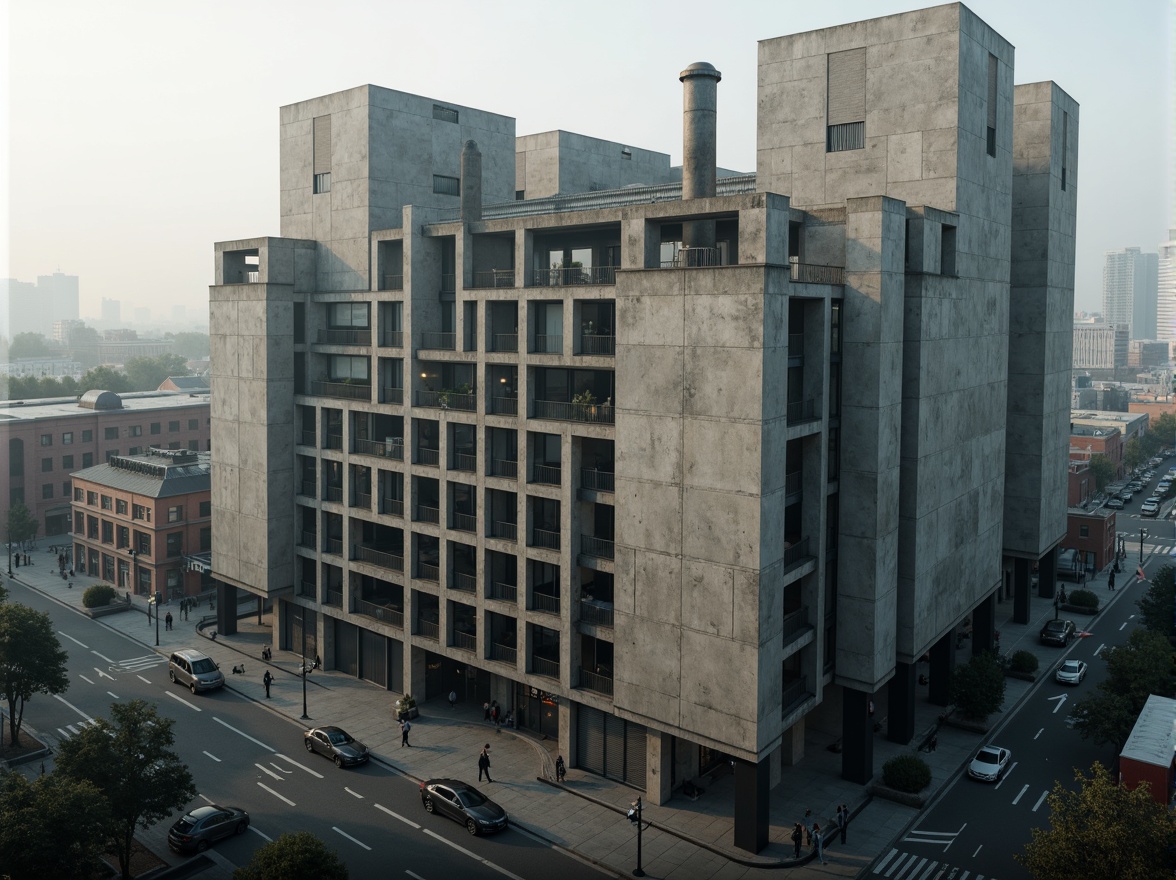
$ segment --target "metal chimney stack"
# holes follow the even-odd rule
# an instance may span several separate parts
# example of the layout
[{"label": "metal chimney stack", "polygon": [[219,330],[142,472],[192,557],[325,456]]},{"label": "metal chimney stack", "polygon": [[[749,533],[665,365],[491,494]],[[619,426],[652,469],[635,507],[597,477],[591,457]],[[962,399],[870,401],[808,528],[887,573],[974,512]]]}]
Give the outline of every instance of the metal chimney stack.
[{"label": "metal chimney stack", "polygon": [[460,207],[460,215],[463,222],[471,222],[481,220],[482,216],[482,157],[475,141],[467,140],[463,146],[461,155]]},{"label": "metal chimney stack", "polygon": [[[696,62],[680,73],[680,81],[684,84],[682,194],[683,200],[715,197],[717,185],[717,86],[721,78],[720,72],[709,62]],[[688,248],[715,248],[715,222],[711,221],[691,221],[683,224],[683,245]]]}]

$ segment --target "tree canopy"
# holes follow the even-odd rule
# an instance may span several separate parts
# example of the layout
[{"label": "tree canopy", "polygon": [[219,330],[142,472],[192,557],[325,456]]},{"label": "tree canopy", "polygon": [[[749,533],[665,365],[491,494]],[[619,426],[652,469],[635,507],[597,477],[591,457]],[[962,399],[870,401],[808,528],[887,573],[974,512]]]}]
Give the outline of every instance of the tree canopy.
[{"label": "tree canopy", "polygon": [[1107,456],[1102,454],[1094,454],[1090,460],[1090,469],[1095,478],[1096,490],[1099,491],[1111,481],[1115,476],[1115,468],[1113,464]]},{"label": "tree canopy", "polygon": [[193,360],[210,357],[210,338],[208,334],[197,332],[182,332],[165,335],[173,339],[176,354],[188,360]]},{"label": "tree canopy", "polygon": [[32,514],[23,502],[18,501],[10,507],[7,517],[5,539],[12,543],[17,543],[34,538],[39,527],[39,522]]},{"label": "tree canopy", "polygon": [[91,782],[103,795],[109,807],[106,831],[111,850],[117,854],[124,879],[129,877],[129,861],[136,826],[145,829],[183,808],[198,793],[187,767],[172,749],[174,743],[173,720],[159,715],[154,707],[141,699],[125,703],[114,703],[111,707],[112,721],[101,719],[60,744],[56,772]]},{"label": "tree canopy", "polygon": [[54,351],[53,347],[47,338],[40,333],[32,332],[17,333],[9,345],[9,359],[14,361],[22,358],[39,357],[46,357]]},{"label": "tree canopy", "polygon": [[965,664],[956,668],[952,674],[951,683],[951,700],[967,719],[982,720],[999,710],[1004,700],[1006,684],[1004,671],[995,655],[990,652],[985,652],[972,658]]},{"label": "tree canopy", "polygon": [[275,840],[262,846],[256,851],[248,864],[234,872],[234,880],[348,880],[349,872],[344,862],[318,838],[309,832],[284,833]]},{"label": "tree canopy", "polygon": [[108,809],[102,794],[90,783],[55,772],[30,782],[19,772],[9,772],[0,776],[0,814],[5,818],[0,824],[0,860],[5,876],[13,880],[43,880],[48,877],[75,880],[104,875],[107,869],[97,863],[106,843],[105,825],[108,820]]},{"label": "tree canopy", "polygon": [[1144,627],[1151,631],[1162,634],[1172,643],[1176,638],[1176,578],[1174,570],[1171,566],[1165,566],[1153,575],[1148,589],[1144,596],[1137,601]]},{"label": "tree canopy", "polygon": [[39,612],[22,604],[0,602],[0,695],[8,702],[10,737],[11,744],[18,744],[25,703],[37,693],[56,694],[65,692],[70,685],[66,667],[67,653],[61,646],[47,612]]},{"label": "tree canopy", "polygon": [[160,356],[131,358],[124,367],[131,391],[142,391],[155,390],[170,376],[183,376],[188,374],[185,358],[177,354],[165,354]]}]

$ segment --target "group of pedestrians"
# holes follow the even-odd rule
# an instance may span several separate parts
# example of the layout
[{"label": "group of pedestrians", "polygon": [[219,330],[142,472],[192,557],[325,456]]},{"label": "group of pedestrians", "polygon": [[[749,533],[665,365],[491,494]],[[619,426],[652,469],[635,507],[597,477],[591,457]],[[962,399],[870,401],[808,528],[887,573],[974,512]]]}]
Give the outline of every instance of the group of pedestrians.
[{"label": "group of pedestrians", "polygon": [[[821,864],[827,864],[824,857],[824,838],[820,824],[814,820],[811,809],[806,809],[803,821],[795,823],[791,837],[794,847],[794,859],[800,859],[802,841],[813,848],[814,853]],[[846,804],[840,804],[836,810],[835,822],[840,836],[840,843],[845,844],[847,840],[847,829],[849,821],[849,812]]]}]

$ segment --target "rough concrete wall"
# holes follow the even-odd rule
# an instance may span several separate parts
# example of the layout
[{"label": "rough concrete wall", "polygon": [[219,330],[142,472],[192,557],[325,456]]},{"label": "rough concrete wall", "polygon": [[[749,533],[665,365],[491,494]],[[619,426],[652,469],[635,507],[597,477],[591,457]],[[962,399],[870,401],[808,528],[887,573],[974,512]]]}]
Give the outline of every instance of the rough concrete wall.
[{"label": "rough concrete wall", "polygon": [[[517,189],[524,191],[527,199],[624,187],[633,183],[647,184],[670,183],[680,178],[680,173],[670,168],[670,155],[566,131],[557,130],[522,136],[516,139],[517,161]],[[621,150],[627,150],[629,158],[625,158]]]},{"label": "rough concrete wall", "polygon": [[[1004,551],[1037,559],[1065,534],[1069,432],[1077,181],[1078,104],[1050,81],[1017,86],[1015,92],[1012,261],[1009,318],[1010,324],[1004,540]],[[1061,189],[1062,163],[1066,166],[1066,190]],[[1063,137],[1063,113],[1068,115],[1068,134]],[[1063,157],[1063,139],[1069,155]]]}]

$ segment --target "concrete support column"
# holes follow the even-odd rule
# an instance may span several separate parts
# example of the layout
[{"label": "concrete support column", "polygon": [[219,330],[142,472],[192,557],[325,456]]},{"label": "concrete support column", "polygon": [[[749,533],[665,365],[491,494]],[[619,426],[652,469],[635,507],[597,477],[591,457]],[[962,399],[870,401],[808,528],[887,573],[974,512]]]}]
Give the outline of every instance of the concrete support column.
[{"label": "concrete support column", "polygon": [[[647,728],[646,735],[646,766],[645,799],[648,804],[660,805],[668,802],[671,796],[672,784],[671,761],[673,736]],[[769,764],[765,759],[762,764]]]},{"label": "concrete support column", "polygon": [[643,217],[639,216],[634,218],[625,217],[622,222],[622,269],[656,268],[660,267],[660,252],[661,236],[660,225],[648,221]]},{"label": "concrete support column", "polygon": [[1057,584],[1057,556],[1056,547],[1046,552],[1038,562],[1039,582],[1039,595],[1044,598],[1053,598]]},{"label": "concrete support column", "polygon": [[769,760],[765,759],[755,763],[737,759],[735,763],[735,790],[734,843],[739,848],[756,854],[767,846],[769,831],[769,802],[770,784]]},{"label": "concrete support column", "polygon": [[899,662],[896,666],[895,674],[888,684],[888,709],[887,736],[890,741],[902,744],[909,743],[914,736],[915,728],[916,665]]},{"label": "concrete support column", "polygon": [[[534,233],[530,230],[522,230],[516,232],[514,244],[515,274],[515,283],[517,287],[525,287],[533,262]],[[525,331],[520,331],[524,342],[526,337]],[[520,313],[517,318],[522,322],[524,317]],[[525,323],[520,322],[521,327],[525,328]]]},{"label": "concrete support column", "polygon": [[217,609],[216,611],[218,632],[226,637],[237,633],[237,613],[238,591],[236,587],[217,581],[216,594]]},{"label": "concrete support column", "polygon": [[987,651],[993,650],[995,646],[995,593],[981,601],[974,611],[972,617],[973,622],[972,643],[972,655],[977,656]]},{"label": "concrete support column", "polygon": [[[1030,560],[1018,558],[1014,561],[1014,591],[1013,622],[1026,625],[1029,621],[1030,607]],[[1050,587],[1045,587],[1045,571],[1040,571],[1042,590],[1048,589],[1050,597],[1053,593],[1053,577],[1050,578]]]},{"label": "concrete support column", "polygon": [[779,751],[782,766],[794,766],[804,759],[805,751],[804,745],[805,733],[805,719],[801,718],[788,729],[784,731]]},{"label": "concrete support column", "polygon": [[334,669],[335,618],[319,612],[316,616],[317,628],[317,642],[321,667],[325,671]]},{"label": "concrete support column", "polygon": [[405,648],[403,679],[405,692],[417,696],[418,701],[423,701],[426,689],[426,650],[420,647],[410,646],[406,641]]},{"label": "concrete support column", "polygon": [[842,747],[842,778],[858,784],[867,784],[873,775],[873,735],[872,720],[869,716],[868,705],[872,695],[860,690],[843,687]]},{"label": "concrete support column", "polygon": [[577,766],[575,759],[578,747],[577,742],[577,717],[578,705],[569,701],[561,701],[558,707],[559,718],[558,741],[559,745],[557,754],[564,757],[566,767]]},{"label": "concrete support column", "polygon": [[929,699],[934,705],[947,706],[950,702],[950,682],[955,663],[955,633],[953,629],[939,639],[930,649]]}]

